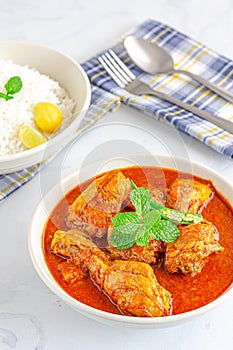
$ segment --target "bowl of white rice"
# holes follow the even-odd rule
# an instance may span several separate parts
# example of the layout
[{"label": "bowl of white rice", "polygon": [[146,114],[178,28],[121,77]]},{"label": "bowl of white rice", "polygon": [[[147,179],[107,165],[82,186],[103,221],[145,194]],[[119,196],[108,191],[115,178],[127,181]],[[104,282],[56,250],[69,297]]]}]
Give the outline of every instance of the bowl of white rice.
[{"label": "bowl of white rice", "polygon": [[[0,93],[5,92],[5,85],[9,78],[17,76],[21,78],[22,82],[22,89],[17,93],[15,93],[11,99],[7,100],[0,98],[0,174],[15,172],[40,162],[57,152],[76,136],[78,128],[90,104],[91,92],[90,84],[87,75],[80,65],[74,60],[68,56],[60,52],[50,48],[34,44],[24,42],[4,41],[0,41]],[[22,125],[26,124],[36,129],[35,121],[33,113],[34,107],[41,102],[51,103],[59,108],[62,113],[62,123],[57,131],[45,135],[47,142],[29,149],[23,144],[19,136],[19,130]]]}]

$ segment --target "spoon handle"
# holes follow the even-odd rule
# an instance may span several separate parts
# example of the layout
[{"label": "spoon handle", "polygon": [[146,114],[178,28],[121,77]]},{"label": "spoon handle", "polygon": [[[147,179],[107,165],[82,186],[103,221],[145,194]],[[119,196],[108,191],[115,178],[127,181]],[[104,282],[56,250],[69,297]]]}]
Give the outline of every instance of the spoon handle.
[{"label": "spoon handle", "polygon": [[175,70],[176,73],[180,73],[190,77],[206,87],[226,100],[231,103],[233,103],[233,93],[216,85],[197,75],[189,71],[181,70],[177,70],[179,69]]},{"label": "spoon handle", "polygon": [[158,91],[153,90],[149,88],[147,89],[149,90],[137,94],[146,94],[155,96],[161,99],[165,100],[182,108],[212,123],[226,131],[230,132],[228,133],[233,133],[233,122],[230,121],[214,115],[209,113],[209,112],[199,109],[191,105],[177,99],[171,96],[165,94]]}]

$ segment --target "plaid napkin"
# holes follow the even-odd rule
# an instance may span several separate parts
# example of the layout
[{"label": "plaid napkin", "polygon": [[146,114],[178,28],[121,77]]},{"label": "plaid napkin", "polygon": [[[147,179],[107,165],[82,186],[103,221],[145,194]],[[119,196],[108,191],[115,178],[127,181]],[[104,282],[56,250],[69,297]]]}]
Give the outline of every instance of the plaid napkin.
[{"label": "plaid napkin", "polygon": [[[119,107],[120,103],[119,98],[97,87],[92,86],[92,93],[91,104],[88,111],[85,116],[80,125],[78,132],[77,137],[84,131],[88,128],[99,122],[111,112],[115,110]],[[35,165],[14,173],[8,174],[0,175],[0,203],[12,193],[21,187],[26,183],[32,179],[41,169],[53,159],[51,156],[50,158],[41,163]]]},{"label": "plaid napkin", "polygon": [[[91,105],[79,129],[79,134],[95,123],[100,121],[110,112],[119,107],[120,101],[161,121],[167,123],[199,140],[208,146],[232,159],[233,157],[233,135],[206,121],[165,101],[160,100],[154,97],[144,96],[136,96],[128,93],[123,89],[117,86],[101,66],[96,56],[82,64],[92,83],[92,98]],[[153,20],[148,20],[124,35],[133,34],[142,37],[162,46],[172,55],[176,68],[189,70],[214,83],[233,91],[233,62],[227,58],[218,54],[198,42],[168,26]],[[232,119],[233,106],[194,81],[180,74],[152,76],[143,72],[132,63],[126,53],[123,46],[123,37],[112,48],[141,81],[149,84],[152,88],[170,95],[223,118]],[[0,202],[35,176],[52,158],[18,172],[0,176]]]},{"label": "plaid napkin", "polygon": [[[113,94],[119,96],[124,103],[153,117],[165,123],[167,123],[199,140],[208,146],[232,159],[233,157],[233,135],[191,113],[184,110],[168,102],[160,100],[154,97],[132,95],[116,85],[116,84],[105,71],[98,61],[96,56],[83,64],[83,66],[92,83]],[[165,48],[172,56],[174,60],[176,68],[180,69],[189,70],[220,86],[233,91],[233,62],[227,58],[216,53],[198,42],[168,26],[153,20],[148,20],[125,35],[132,34],[149,40]],[[140,80],[148,84],[154,89],[165,93],[199,108],[207,111],[216,115],[233,121],[233,106],[204,87],[193,80],[181,74],[165,75],[159,75],[153,76],[145,73],[135,66],[128,57],[120,39],[116,45],[111,47]]]}]

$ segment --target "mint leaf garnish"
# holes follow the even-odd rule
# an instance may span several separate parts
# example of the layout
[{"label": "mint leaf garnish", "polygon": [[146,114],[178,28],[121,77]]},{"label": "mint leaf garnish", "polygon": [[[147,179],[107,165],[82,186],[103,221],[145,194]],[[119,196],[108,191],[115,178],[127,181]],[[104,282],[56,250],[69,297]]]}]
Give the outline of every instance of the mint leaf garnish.
[{"label": "mint leaf garnish", "polygon": [[22,87],[22,81],[20,77],[16,76],[14,76],[9,79],[5,85],[5,88],[7,92],[7,95],[12,95],[20,91]]},{"label": "mint leaf garnish", "polygon": [[0,93],[0,98],[3,98],[7,101],[14,98],[12,97],[14,96],[9,96],[1,92]]},{"label": "mint leaf garnish", "polygon": [[144,246],[148,245],[151,237],[151,235],[149,231],[147,231],[144,229],[145,230],[141,230],[140,235],[139,234],[135,242],[138,246]]},{"label": "mint leaf garnish", "polygon": [[142,221],[135,213],[131,212],[121,212],[123,213],[118,213],[113,217],[112,221],[114,228],[121,228],[126,226],[129,224],[141,224],[142,222]]},{"label": "mint leaf garnish", "polygon": [[154,209],[161,210],[161,214],[164,219],[168,219],[174,223],[184,225],[192,224],[196,224],[202,222],[203,218],[201,214],[199,214],[188,212],[183,212],[163,206],[155,202],[151,201],[150,203],[151,209]]},{"label": "mint leaf garnish", "polygon": [[142,219],[138,217],[135,213],[129,212],[125,212],[127,213],[120,213],[116,214],[112,220],[113,226],[114,226],[114,230],[111,235],[110,242],[113,247],[117,247],[119,249],[125,249],[131,247],[135,242],[137,235],[138,232],[142,226]]},{"label": "mint leaf garnish", "polygon": [[152,227],[157,225],[161,218],[161,212],[158,210],[151,210],[151,211],[147,213],[144,217],[144,223],[147,230],[150,230]]},{"label": "mint leaf garnish", "polygon": [[174,225],[171,221],[167,220],[161,220],[158,224],[151,229],[153,237],[157,240],[159,240],[169,243],[173,242],[179,237],[180,233],[176,225]]},{"label": "mint leaf garnish", "polygon": [[136,189],[138,189],[137,185],[135,184],[133,180],[130,180],[131,186],[133,190]]},{"label": "mint leaf garnish", "polygon": [[135,208],[135,212],[125,212],[116,214],[113,218],[112,222],[114,229],[110,239],[111,246],[121,249],[126,249],[132,247],[135,243],[139,246],[144,246],[148,245],[152,234],[155,239],[168,243],[174,242],[179,237],[180,233],[176,225],[179,224],[186,225],[200,223],[203,219],[201,214],[196,214],[188,212],[183,212],[166,207],[151,200],[151,195],[148,189],[141,187],[137,187],[135,183],[131,179],[132,190],[130,194],[130,198],[132,203]]},{"label": "mint leaf garnish", "polygon": [[144,216],[146,213],[150,211],[150,204],[151,196],[149,190],[145,188],[141,187],[139,188],[133,189],[131,193],[130,194],[130,198],[132,203],[135,208],[136,213],[140,216]]},{"label": "mint leaf garnish", "polygon": [[15,77],[11,77],[7,82],[4,87],[5,87],[7,93],[0,92],[0,98],[4,98],[7,101],[14,98],[12,97],[14,96],[10,96],[20,91],[23,85],[22,82],[21,78],[17,76],[13,76]]},{"label": "mint leaf garnish", "polygon": [[186,212],[180,223],[181,224],[186,225],[193,224],[197,224],[202,222],[203,220],[203,218],[201,214],[195,214],[190,212]]}]

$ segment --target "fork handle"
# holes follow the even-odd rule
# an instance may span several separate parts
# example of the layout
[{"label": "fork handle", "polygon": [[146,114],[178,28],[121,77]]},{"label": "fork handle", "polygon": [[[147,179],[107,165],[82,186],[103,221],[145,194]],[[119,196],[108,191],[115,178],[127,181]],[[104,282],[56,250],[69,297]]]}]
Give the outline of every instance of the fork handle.
[{"label": "fork handle", "polygon": [[233,103],[233,93],[216,85],[195,74],[189,71],[182,70],[178,70],[178,69],[173,72],[178,73],[180,73],[190,77],[195,80],[201,84],[205,86],[212,91],[226,100],[231,103]]},{"label": "fork handle", "polygon": [[154,90],[148,89],[148,91],[146,91],[142,94],[146,94],[155,96],[163,100],[165,100],[182,108],[202,118],[229,132],[229,133],[233,133],[233,122],[224,119],[220,117],[218,117],[206,111],[202,110],[199,109],[191,105],[177,99],[173,97],[160,92]]}]

